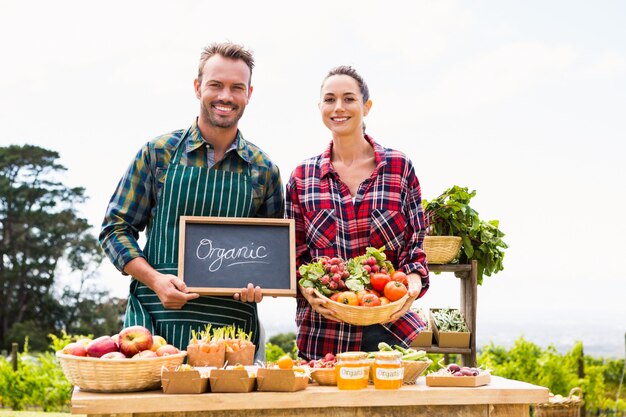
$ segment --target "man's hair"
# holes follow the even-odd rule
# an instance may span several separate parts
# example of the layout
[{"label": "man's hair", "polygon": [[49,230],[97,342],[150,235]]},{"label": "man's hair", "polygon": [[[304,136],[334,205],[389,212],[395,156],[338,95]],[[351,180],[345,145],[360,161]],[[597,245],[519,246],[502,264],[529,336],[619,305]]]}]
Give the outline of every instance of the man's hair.
[{"label": "man's hair", "polygon": [[330,77],[336,75],[346,75],[351,77],[356,81],[361,93],[363,97],[363,101],[366,102],[369,100],[369,90],[367,85],[363,78],[359,75],[355,69],[350,66],[342,65],[334,68],[330,70],[324,79],[322,85],[323,86],[324,82]]},{"label": "man's hair", "polygon": [[198,81],[202,81],[202,75],[203,68],[208,59],[215,55],[220,55],[225,58],[236,60],[242,60],[250,68],[250,78],[248,83],[250,86],[251,77],[254,64],[254,59],[251,51],[247,50],[241,45],[236,44],[229,42],[225,42],[221,43],[213,43],[204,48],[201,54],[200,59],[198,73]]}]

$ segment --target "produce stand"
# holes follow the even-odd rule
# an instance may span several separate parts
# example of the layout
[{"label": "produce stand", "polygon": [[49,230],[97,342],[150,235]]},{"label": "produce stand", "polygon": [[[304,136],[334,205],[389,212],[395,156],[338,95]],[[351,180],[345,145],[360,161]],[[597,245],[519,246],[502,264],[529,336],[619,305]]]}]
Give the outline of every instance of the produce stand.
[{"label": "produce stand", "polygon": [[463,364],[474,367],[476,366],[476,320],[477,298],[477,262],[473,261],[469,264],[435,264],[429,265],[430,272],[453,272],[460,280],[460,311],[465,318],[470,332],[471,332],[469,348],[442,348],[436,345],[421,347],[419,348],[431,353],[440,353],[445,354],[456,353],[461,354]]},{"label": "produce stand", "polygon": [[376,390],[371,384],[367,389],[352,391],[343,391],[331,386],[310,385],[307,389],[295,392],[258,392],[225,394],[215,393],[169,395],[159,391],[114,394],[82,392],[78,389],[73,392],[71,412],[75,414],[86,414],[91,417],[99,416],[136,417],[198,417],[202,416],[225,417],[244,417],[310,416],[331,415],[335,417],[360,416],[387,416],[406,417],[435,416],[496,417],[529,416],[529,404],[544,403],[548,401],[548,389],[522,382],[493,376],[489,385],[471,388],[455,387],[429,387],[425,385],[425,377],[420,377],[415,385],[405,385],[398,390]]}]

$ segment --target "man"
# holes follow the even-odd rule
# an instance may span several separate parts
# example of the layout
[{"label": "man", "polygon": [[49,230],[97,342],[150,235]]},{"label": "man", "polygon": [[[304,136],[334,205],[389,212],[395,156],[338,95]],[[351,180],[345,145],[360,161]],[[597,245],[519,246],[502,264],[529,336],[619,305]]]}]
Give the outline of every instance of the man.
[{"label": "man", "polygon": [[[214,326],[235,325],[253,334],[253,341],[262,352],[256,304],[262,300],[262,289],[249,284],[233,297],[200,296],[189,292],[183,280],[177,277],[178,255],[179,217],[183,215],[243,217],[269,217],[282,218],[284,214],[284,199],[279,170],[258,147],[244,139],[237,126],[252,93],[251,76],[254,63],[251,53],[238,45],[230,43],[215,43],[205,48],[201,55],[198,77],[194,82],[195,93],[200,102],[200,114],[190,127],[157,137],[142,147],[120,181],[109,203],[100,234],[100,243],[113,264],[123,273],[132,277],[124,326],[143,325],[181,349],[186,349],[192,330],[202,330],[208,322]],[[143,252],[137,242],[140,231],[145,229],[147,238]],[[231,204],[220,204],[224,200]]]}]

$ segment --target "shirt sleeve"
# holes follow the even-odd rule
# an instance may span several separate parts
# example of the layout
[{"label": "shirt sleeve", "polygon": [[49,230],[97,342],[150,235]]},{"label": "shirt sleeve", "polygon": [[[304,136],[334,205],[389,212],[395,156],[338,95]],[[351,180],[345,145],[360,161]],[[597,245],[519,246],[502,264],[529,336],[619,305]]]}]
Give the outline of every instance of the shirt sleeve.
[{"label": "shirt sleeve", "polygon": [[405,176],[407,179],[407,198],[404,207],[404,215],[407,220],[407,227],[405,233],[405,238],[406,246],[401,257],[402,261],[401,266],[405,273],[417,273],[421,276],[422,288],[418,298],[420,298],[427,292],[429,285],[429,273],[426,262],[426,256],[423,250],[423,242],[426,232],[426,228],[421,197],[421,188],[412,164],[409,160],[407,160]]},{"label": "shirt sleeve", "polygon": [[257,213],[257,217],[274,218],[284,218],[285,208],[285,202],[282,182],[279,169],[277,166],[273,165],[266,176],[266,197],[263,203]]},{"label": "shirt sleeve", "polygon": [[304,220],[297,183],[300,182],[293,173],[286,187],[286,217],[294,220],[295,227],[296,257],[296,268],[298,269],[302,264],[310,261],[310,257],[308,253],[308,247],[306,241]]},{"label": "shirt sleeve", "polygon": [[124,268],[127,263],[137,257],[145,257],[138,243],[139,233],[146,228],[156,196],[152,195],[154,176],[151,170],[149,146],[145,145],[138,153],[119,182],[115,191],[108,205],[102,225],[99,240],[103,250],[115,267],[125,275]]}]

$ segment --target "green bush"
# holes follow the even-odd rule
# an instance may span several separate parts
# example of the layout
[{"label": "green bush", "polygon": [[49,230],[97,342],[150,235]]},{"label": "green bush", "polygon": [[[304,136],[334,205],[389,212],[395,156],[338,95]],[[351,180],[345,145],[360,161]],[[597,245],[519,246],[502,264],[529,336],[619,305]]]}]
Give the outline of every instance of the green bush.
[{"label": "green bush", "polygon": [[[510,350],[491,344],[485,346],[478,359],[479,365],[486,369],[490,369],[494,375],[527,382],[549,388],[550,392],[567,396],[572,388],[577,387],[581,388],[587,410],[615,408],[615,394],[608,392],[605,382],[606,373],[617,373],[618,363],[621,371],[624,365],[623,360],[618,361],[609,369],[606,360],[598,360],[583,355],[583,347],[581,342],[577,342],[570,351],[562,355],[551,345],[544,349],[522,338],[518,339]],[[584,364],[584,378],[578,378],[578,368],[581,358]],[[624,400],[620,399],[617,404],[619,410],[626,410]]]},{"label": "green bush", "polygon": [[18,354],[18,364],[17,371],[13,370],[13,365],[4,358],[0,356],[0,397],[2,404],[15,410],[22,410],[29,406],[41,407],[44,412],[55,411],[67,411],[70,403],[72,387],[65,377],[53,353],[47,352],[33,356],[29,355],[27,338],[22,352]]}]

